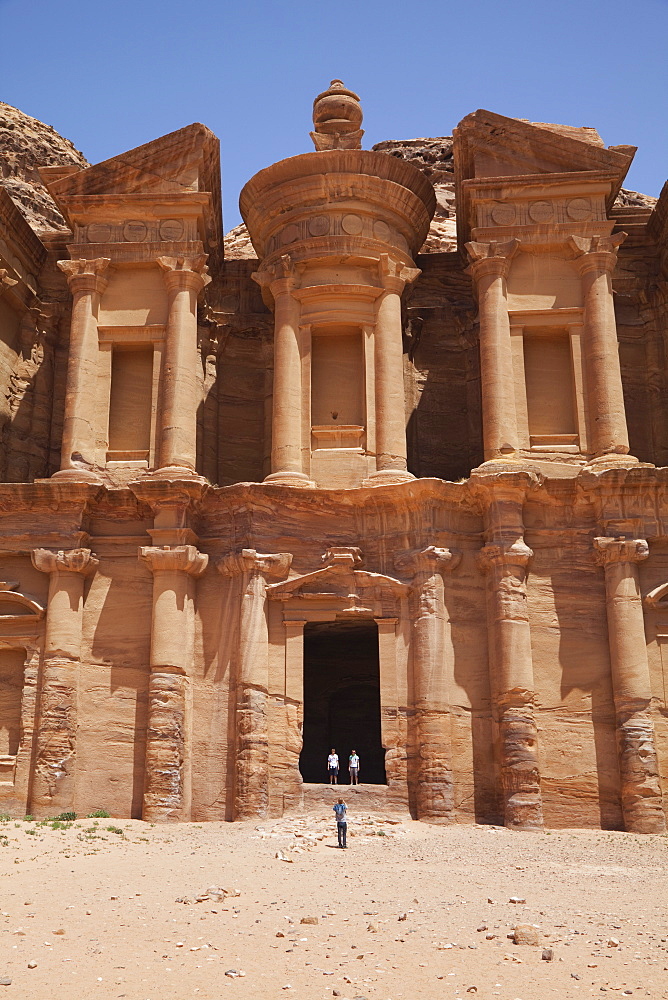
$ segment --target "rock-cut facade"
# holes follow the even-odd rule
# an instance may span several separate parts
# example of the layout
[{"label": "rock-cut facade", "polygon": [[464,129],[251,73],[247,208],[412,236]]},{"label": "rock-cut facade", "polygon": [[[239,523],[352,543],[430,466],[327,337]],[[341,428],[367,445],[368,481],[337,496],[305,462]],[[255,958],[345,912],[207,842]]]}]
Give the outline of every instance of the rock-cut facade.
[{"label": "rock-cut facade", "polygon": [[333,746],[346,782],[348,756],[358,751],[362,795],[430,822],[504,824],[512,828],[583,827],[662,833],[668,797],[668,188],[655,200],[622,188],[635,148],[605,145],[595,129],[523,121],[480,110],[466,116],[449,137],[386,142],[365,151],[359,98],[337,80],[314,101],[313,151],[271,164],[250,179],[240,195],[243,225],[223,238],[218,140],[198,123],[92,166],[54,130],[3,104],[0,115],[0,813],[41,816],[106,808],[112,815],[158,821],[204,821],[276,816],[318,800]]}]

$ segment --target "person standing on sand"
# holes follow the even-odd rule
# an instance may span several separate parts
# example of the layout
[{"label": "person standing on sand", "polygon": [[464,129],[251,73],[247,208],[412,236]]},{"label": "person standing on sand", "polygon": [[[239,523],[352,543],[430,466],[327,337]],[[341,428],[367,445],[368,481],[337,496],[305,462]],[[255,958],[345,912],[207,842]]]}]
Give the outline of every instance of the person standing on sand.
[{"label": "person standing on sand", "polygon": [[334,748],[333,747],[328,757],[328,762],[329,784],[338,784],[339,762],[339,758]]},{"label": "person standing on sand", "polygon": [[333,810],[335,812],[337,823],[338,847],[346,849],[347,845],[346,843],[347,831],[347,807],[343,799],[339,798],[337,803],[334,805]]},{"label": "person standing on sand", "polygon": [[359,763],[360,765],[359,757],[354,749],[349,758],[349,767],[350,781],[353,786],[359,784],[358,778],[359,774]]}]

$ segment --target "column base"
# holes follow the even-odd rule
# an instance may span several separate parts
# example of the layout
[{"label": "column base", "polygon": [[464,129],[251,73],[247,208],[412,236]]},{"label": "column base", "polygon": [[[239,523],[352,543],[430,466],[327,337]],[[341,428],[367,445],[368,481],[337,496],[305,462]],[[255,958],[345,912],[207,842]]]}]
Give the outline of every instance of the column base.
[{"label": "column base", "polygon": [[71,468],[66,469],[62,469],[52,475],[49,479],[53,480],[86,483],[91,483],[97,485],[102,485],[104,481],[102,477],[97,473],[87,469]]},{"label": "column base", "polygon": [[154,470],[149,474],[151,479],[164,480],[173,480],[177,481],[190,480],[204,483],[206,480],[190,467],[180,466],[165,466]]},{"label": "column base", "polygon": [[316,483],[308,478],[306,474],[297,472],[287,471],[279,471],[268,475],[263,481],[266,485],[277,485],[301,488],[316,488]]},{"label": "column base", "polygon": [[363,480],[361,485],[364,487],[374,487],[401,484],[407,482],[414,481],[416,477],[411,473],[406,470],[398,469],[382,469],[371,473],[367,478]]},{"label": "column base", "polygon": [[626,468],[654,468],[655,466],[650,463],[642,463],[636,458],[630,454],[612,453],[607,453],[589,459],[583,468],[583,471],[598,472]]},{"label": "column base", "polygon": [[501,457],[486,460],[479,466],[471,470],[470,477],[481,476],[492,473],[513,473],[524,472],[540,475],[541,471],[537,463],[531,460],[526,460],[516,456],[507,458]]}]

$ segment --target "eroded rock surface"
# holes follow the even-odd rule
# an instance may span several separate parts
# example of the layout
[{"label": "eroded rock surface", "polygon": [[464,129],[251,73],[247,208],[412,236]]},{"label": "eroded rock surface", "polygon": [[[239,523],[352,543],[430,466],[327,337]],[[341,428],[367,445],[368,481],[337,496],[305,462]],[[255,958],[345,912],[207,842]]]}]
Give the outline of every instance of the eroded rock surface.
[{"label": "eroded rock surface", "polygon": [[68,227],[37,172],[40,166],[64,165],[87,166],[88,162],[69,140],[63,137],[51,127],[0,101],[0,183],[8,192],[32,228],[37,232],[47,229],[63,230]]}]

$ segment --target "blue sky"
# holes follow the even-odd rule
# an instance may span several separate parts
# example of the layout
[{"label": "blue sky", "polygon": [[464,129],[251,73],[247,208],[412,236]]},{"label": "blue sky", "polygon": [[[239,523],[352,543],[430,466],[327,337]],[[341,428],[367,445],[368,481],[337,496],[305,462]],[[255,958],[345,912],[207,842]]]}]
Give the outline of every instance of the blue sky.
[{"label": "blue sky", "polygon": [[365,116],[365,148],[382,139],[447,135],[463,116],[481,106],[508,116],[597,127],[607,145],[625,143],[640,147],[625,185],[657,196],[668,174],[668,0],[587,0],[546,3],[541,0],[459,0],[356,1],[280,0],[114,0],[106,4],[85,0],[0,0],[0,98],[49,124],[73,141],[93,163],[195,121],[206,123],[221,139],[225,230],[239,222],[237,203],[240,188],[253,173],[277,159],[313,149],[308,135],[313,97],[336,76],[361,95]]}]

